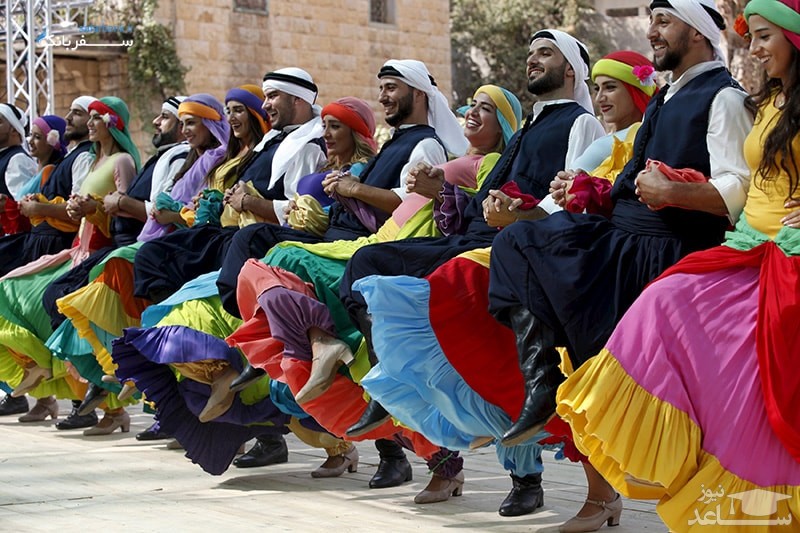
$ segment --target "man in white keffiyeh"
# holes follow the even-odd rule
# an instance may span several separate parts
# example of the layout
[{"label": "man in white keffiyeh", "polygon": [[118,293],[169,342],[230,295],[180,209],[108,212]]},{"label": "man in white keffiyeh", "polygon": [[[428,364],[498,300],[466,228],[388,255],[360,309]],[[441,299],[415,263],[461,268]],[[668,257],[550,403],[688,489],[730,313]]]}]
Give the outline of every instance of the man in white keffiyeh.
[{"label": "man in white keffiyeh", "polygon": [[[400,60],[391,59],[385,63],[378,75],[379,78],[392,77],[400,80],[409,86],[422,92],[427,98],[427,123],[434,129],[448,151],[452,154],[458,156],[464,155],[468,146],[468,142],[464,136],[463,129],[454,116],[445,97],[438,89],[434,80],[424,63],[412,59]],[[392,122],[399,118],[397,114],[385,117],[390,126],[396,126]]]}]

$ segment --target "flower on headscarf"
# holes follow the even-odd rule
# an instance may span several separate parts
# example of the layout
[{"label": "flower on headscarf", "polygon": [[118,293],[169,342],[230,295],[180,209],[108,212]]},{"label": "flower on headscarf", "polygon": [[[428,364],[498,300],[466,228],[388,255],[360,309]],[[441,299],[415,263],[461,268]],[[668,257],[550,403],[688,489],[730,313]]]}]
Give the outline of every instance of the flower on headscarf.
[{"label": "flower on headscarf", "polygon": [[646,87],[655,85],[656,79],[656,73],[654,68],[650,65],[640,65],[633,67],[632,72],[640,82],[642,86]]},{"label": "flower on headscarf", "polygon": [[115,115],[110,113],[106,113],[101,116],[102,120],[107,127],[115,128],[119,129],[118,125],[118,121],[119,117]]},{"label": "flower on headscarf", "polygon": [[58,131],[54,129],[51,129],[46,136],[46,140],[47,144],[53,147],[60,147],[60,135]]},{"label": "flower on headscarf", "polygon": [[736,18],[733,26],[735,31],[739,36],[748,41],[750,40],[750,36],[748,24],[743,14],[740,13]]}]

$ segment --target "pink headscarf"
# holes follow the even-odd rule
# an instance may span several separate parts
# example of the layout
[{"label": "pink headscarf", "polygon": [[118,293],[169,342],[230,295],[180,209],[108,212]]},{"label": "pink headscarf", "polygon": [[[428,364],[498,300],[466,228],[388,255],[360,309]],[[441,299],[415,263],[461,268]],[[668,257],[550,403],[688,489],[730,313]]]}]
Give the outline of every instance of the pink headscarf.
[{"label": "pink headscarf", "polygon": [[375,122],[374,115],[369,105],[363,100],[353,97],[343,97],[327,105],[322,109],[321,116],[331,115],[352,129],[355,133],[375,150],[377,149],[377,144],[374,139],[375,127]]}]

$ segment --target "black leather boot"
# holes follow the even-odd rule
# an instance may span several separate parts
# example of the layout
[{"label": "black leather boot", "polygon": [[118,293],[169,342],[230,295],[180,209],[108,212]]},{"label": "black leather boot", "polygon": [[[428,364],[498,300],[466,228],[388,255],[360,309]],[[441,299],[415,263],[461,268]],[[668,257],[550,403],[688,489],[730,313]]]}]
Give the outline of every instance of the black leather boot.
[{"label": "black leather boot", "polygon": [[256,381],[262,378],[267,373],[262,369],[251,366],[249,363],[240,374],[240,375],[231,382],[230,386],[230,390],[234,392],[238,392],[244,389]]},{"label": "black leather boot", "polygon": [[401,446],[392,440],[384,439],[379,439],[375,441],[375,445],[379,452],[380,461],[376,472],[370,480],[369,485],[370,488],[386,488],[398,486],[413,479],[412,468],[405,455]]},{"label": "black leather boot", "polygon": [[[347,429],[346,435],[350,437],[358,437],[376,428],[388,420],[391,416],[376,400],[370,400],[366,410],[358,421]],[[378,359],[374,351],[371,338],[372,318],[365,308],[360,308],[353,316],[355,320],[357,327],[364,336],[368,354],[370,365],[374,366],[378,364]]]},{"label": "black leather boot", "polygon": [[87,415],[82,416],[78,414],[78,409],[81,404],[80,400],[72,400],[72,411],[65,419],[56,423],[56,428],[59,430],[65,430],[91,427],[98,424],[98,418],[94,411],[91,412]]},{"label": "black leather boot", "polygon": [[377,365],[378,359],[374,351],[371,334],[372,324],[372,318],[365,308],[360,308],[355,314],[356,325],[359,330],[364,336],[368,354],[368,359],[371,366]]},{"label": "black leather boot", "polygon": [[258,437],[253,447],[243,455],[237,458],[233,461],[233,465],[238,468],[244,468],[257,467],[288,462],[288,450],[286,442],[282,435],[263,435]]},{"label": "black leather boot", "polygon": [[523,477],[519,477],[512,474],[511,476],[513,485],[512,489],[502,503],[498,511],[501,516],[518,516],[532,513],[538,508],[542,507],[544,503],[543,494],[543,490],[541,486],[541,474],[531,474]]},{"label": "black leather boot", "polygon": [[29,409],[28,401],[26,396],[12,397],[10,393],[7,393],[0,402],[0,416],[12,415],[17,414],[27,413]]},{"label": "black leather boot", "polygon": [[381,404],[374,400],[370,400],[366,409],[359,420],[347,429],[346,435],[350,437],[357,437],[369,432],[378,427],[392,417]]},{"label": "black leather boot", "polygon": [[565,379],[558,366],[560,359],[555,347],[555,333],[527,309],[519,305],[509,313],[510,324],[515,335],[520,367],[525,384],[525,400],[519,418],[504,434],[502,444],[506,446],[512,446],[522,443],[542,430],[547,422],[555,413],[556,404],[555,400],[558,387]]}]

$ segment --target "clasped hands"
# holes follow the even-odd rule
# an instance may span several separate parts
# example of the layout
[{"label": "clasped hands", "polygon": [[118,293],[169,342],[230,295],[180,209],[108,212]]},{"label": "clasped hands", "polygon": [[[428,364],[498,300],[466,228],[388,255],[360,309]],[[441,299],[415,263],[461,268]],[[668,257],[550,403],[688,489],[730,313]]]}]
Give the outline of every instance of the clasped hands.
[{"label": "clasped hands", "polygon": [[97,210],[98,202],[88,195],[82,195],[72,194],[69,198],[66,204],[66,212],[70,219],[77,222],[87,215],[93,213]]},{"label": "clasped hands", "polygon": [[445,180],[444,177],[444,172],[441,168],[432,166],[426,162],[420,161],[413,167],[409,171],[406,184],[406,189],[408,193],[417,193],[424,197],[442,202],[442,192]]},{"label": "clasped hands", "polygon": [[233,186],[225,191],[223,197],[223,205],[229,205],[238,213],[245,211],[243,204],[244,200],[247,195],[245,182],[239,181]]},{"label": "clasped hands", "polygon": [[332,198],[335,192],[339,197],[347,197],[351,198],[355,196],[357,189],[360,184],[360,180],[348,171],[332,171],[321,182],[324,193]]},{"label": "clasped hands", "polygon": [[518,208],[524,201],[520,198],[512,198],[500,190],[490,189],[487,196],[482,203],[484,219],[489,226],[500,228],[505,227],[520,219]]}]

